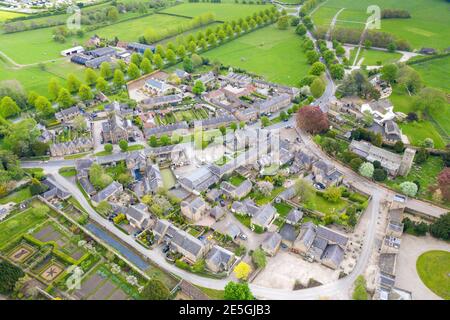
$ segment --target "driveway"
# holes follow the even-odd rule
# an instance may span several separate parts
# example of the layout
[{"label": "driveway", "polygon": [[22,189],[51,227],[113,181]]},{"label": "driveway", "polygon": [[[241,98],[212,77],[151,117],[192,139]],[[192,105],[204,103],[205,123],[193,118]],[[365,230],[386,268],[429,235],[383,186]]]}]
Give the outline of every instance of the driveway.
[{"label": "driveway", "polygon": [[406,234],[403,233],[402,240],[397,262],[396,271],[396,287],[412,292],[412,298],[415,300],[443,300],[424,285],[416,271],[416,262],[419,256],[426,251],[435,250],[441,250],[450,251],[450,244],[440,240],[438,240],[430,236],[418,237]]}]

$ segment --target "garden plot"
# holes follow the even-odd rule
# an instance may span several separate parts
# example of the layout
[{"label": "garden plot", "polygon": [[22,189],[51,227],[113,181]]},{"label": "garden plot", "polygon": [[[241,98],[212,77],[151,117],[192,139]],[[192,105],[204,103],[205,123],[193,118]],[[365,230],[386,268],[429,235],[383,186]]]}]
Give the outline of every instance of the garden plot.
[{"label": "garden plot", "polygon": [[133,290],[130,285],[120,279],[120,277],[113,275],[107,270],[105,266],[101,266],[89,275],[82,281],[80,289],[75,290],[74,294],[78,299],[87,300],[127,300],[131,298],[131,295],[126,293],[122,288],[123,288],[130,293],[136,295],[137,291]]},{"label": "garden plot", "polygon": [[75,260],[81,259],[85,253],[85,251],[77,246],[71,242],[69,236],[65,235],[52,224],[47,224],[39,230],[32,235],[32,236],[40,241],[45,243],[49,242],[53,242],[57,244],[59,249],[60,250],[68,255]]},{"label": "garden plot", "polygon": [[32,246],[25,244],[21,244],[13,250],[9,257],[11,260],[17,263],[21,263],[25,261],[35,253],[36,251]]}]

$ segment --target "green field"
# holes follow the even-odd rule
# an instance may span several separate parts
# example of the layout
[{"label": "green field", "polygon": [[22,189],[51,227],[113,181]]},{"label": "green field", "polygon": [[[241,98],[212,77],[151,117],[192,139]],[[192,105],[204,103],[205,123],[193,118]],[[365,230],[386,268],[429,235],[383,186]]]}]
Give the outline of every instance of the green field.
[{"label": "green field", "polygon": [[[429,121],[423,120],[416,122],[407,122],[399,124],[403,134],[407,135],[410,141],[414,145],[419,146],[422,141],[426,138],[432,138],[436,148],[445,148],[446,143],[436,127],[436,125]],[[393,93],[389,98],[394,106],[394,111],[399,111],[406,114],[415,110],[413,109],[414,101],[414,97],[410,96],[403,92],[397,87],[394,87]],[[434,120],[443,128],[448,128],[449,126],[448,120],[449,108],[447,111],[443,113],[432,115]]]},{"label": "green field", "polygon": [[1,11],[0,9],[0,23],[6,21],[6,20],[18,17],[24,16],[25,14],[13,12],[7,11]]},{"label": "green field", "polygon": [[450,300],[450,252],[446,251],[435,250],[426,252],[419,256],[416,264],[416,268],[419,275],[424,284],[432,291],[439,296],[446,300]]},{"label": "green field", "polygon": [[445,147],[445,143],[442,137],[430,121],[419,121],[417,122],[413,122],[400,124],[400,128],[402,129],[403,134],[407,135],[412,145],[420,146],[423,141],[427,138],[433,139],[435,148],[441,149]]},{"label": "green field", "polygon": [[72,73],[76,75],[80,80],[84,80],[84,72],[85,68],[79,65],[67,62],[66,59],[61,60],[57,60],[53,62],[48,62],[44,64],[45,68],[43,71],[39,65],[34,65],[20,68],[12,66],[4,61],[0,55],[0,81],[5,80],[12,80],[14,79],[20,81],[26,90],[34,90],[43,95],[47,95],[47,88],[49,80],[53,77],[61,80],[61,84],[64,84],[68,74]]},{"label": "green field", "polygon": [[204,13],[213,13],[216,19],[222,21],[227,21],[245,17],[251,15],[255,12],[258,12],[267,8],[271,8],[271,5],[249,5],[245,4],[225,3],[185,3],[180,5],[175,6],[162,11],[162,12],[166,13],[175,14],[192,17],[200,15]]},{"label": "green field", "polygon": [[324,26],[328,27],[332,17],[340,8],[345,8],[338,17],[336,27],[345,27],[354,28],[362,30],[364,26],[361,22],[365,22],[370,15],[365,12],[370,5],[378,5],[381,10],[386,9],[401,9],[408,10],[411,15],[411,19],[381,19],[381,31],[388,32],[402,39],[406,40],[411,44],[413,48],[419,49],[423,47],[432,47],[438,49],[443,49],[447,48],[450,42],[450,25],[448,22],[448,15],[450,8],[450,4],[444,0],[412,0],[408,1],[388,0],[329,0],[313,14],[313,18],[318,25]]},{"label": "green field", "polygon": [[[370,49],[365,49],[361,51],[358,57],[357,65],[362,58],[363,60],[361,64],[364,65],[371,66],[382,65],[396,62],[403,56],[399,53],[393,53],[389,52]],[[350,62],[353,63],[357,50],[356,48],[351,50],[350,57]]]},{"label": "green field", "polygon": [[428,61],[421,63],[410,65],[419,72],[426,86],[435,88],[440,89],[450,94],[450,56],[446,56],[448,57]]},{"label": "green field", "polygon": [[273,26],[269,26],[250,33],[224,45],[207,52],[204,55],[212,60],[216,59],[227,65],[239,67],[256,74],[263,76],[266,80],[276,82],[287,85],[298,86],[299,82],[306,74],[309,68],[304,54],[300,49],[301,39],[295,34],[293,29],[285,30],[280,30]]},{"label": "green field", "polygon": [[94,34],[111,39],[118,36],[119,40],[128,41],[137,41],[139,37],[143,35],[146,28],[150,27],[161,30],[168,26],[173,27],[188,21],[188,18],[183,18],[164,15],[152,15],[142,18],[131,20],[100,28],[86,34],[80,38],[75,36],[67,39],[66,43],[59,43],[52,40],[52,32],[53,28],[47,28],[15,33],[0,35],[0,47],[2,51],[17,63],[22,64],[28,64],[40,62],[62,57],[60,55],[60,51],[76,45],[82,44]]}]

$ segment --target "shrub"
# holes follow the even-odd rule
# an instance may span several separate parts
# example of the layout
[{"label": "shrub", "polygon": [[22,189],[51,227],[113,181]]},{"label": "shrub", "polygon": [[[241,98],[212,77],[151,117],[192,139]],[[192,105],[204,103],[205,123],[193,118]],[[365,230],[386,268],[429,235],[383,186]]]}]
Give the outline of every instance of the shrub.
[{"label": "shrub", "polygon": [[413,197],[417,194],[418,188],[418,187],[415,183],[407,181],[404,182],[399,185],[402,191],[405,195]]}]

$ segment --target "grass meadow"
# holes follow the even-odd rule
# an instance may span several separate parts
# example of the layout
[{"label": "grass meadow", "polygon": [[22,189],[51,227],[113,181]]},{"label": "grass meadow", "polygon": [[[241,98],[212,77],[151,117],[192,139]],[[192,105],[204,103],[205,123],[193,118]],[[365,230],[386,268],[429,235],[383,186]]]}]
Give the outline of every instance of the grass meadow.
[{"label": "grass meadow", "polygon": [[250,33],[239,38],[207,52],[203,55],[212,60],[218,60],[227,65],[239,67],[256,74],[263,76],[266,80],[276,82],[287,85],[298,86],[299,82],[306,74],[309,67],[305,56],[300,48],[301,38],[296,35],[293,28],[286,30],[279,30],[273,25]]},{"label": "grass meadow", "polygon": [[369,5],[378,5],[381,10],[386,9],[401,9],[408,10],[411,15],[411,19],[381,19],[381,31],[391,33],[399,38],[407,40],[415,49],[419,49],[423,47],[432,47],[438,49],[443,49],[447,48],[450,42],[450,25],[448,22],[448,15],[450,8],[450,4],[445,0],[411,0],[407,1],[389,0],[329,0],[313,14],[313,20],[319,25],[328,26],[332,18],[341,8],[345,8],[339,15],[336,27],[343,27],[354,28],[362,30],[365,22],[370,15],[366,12]]}]

